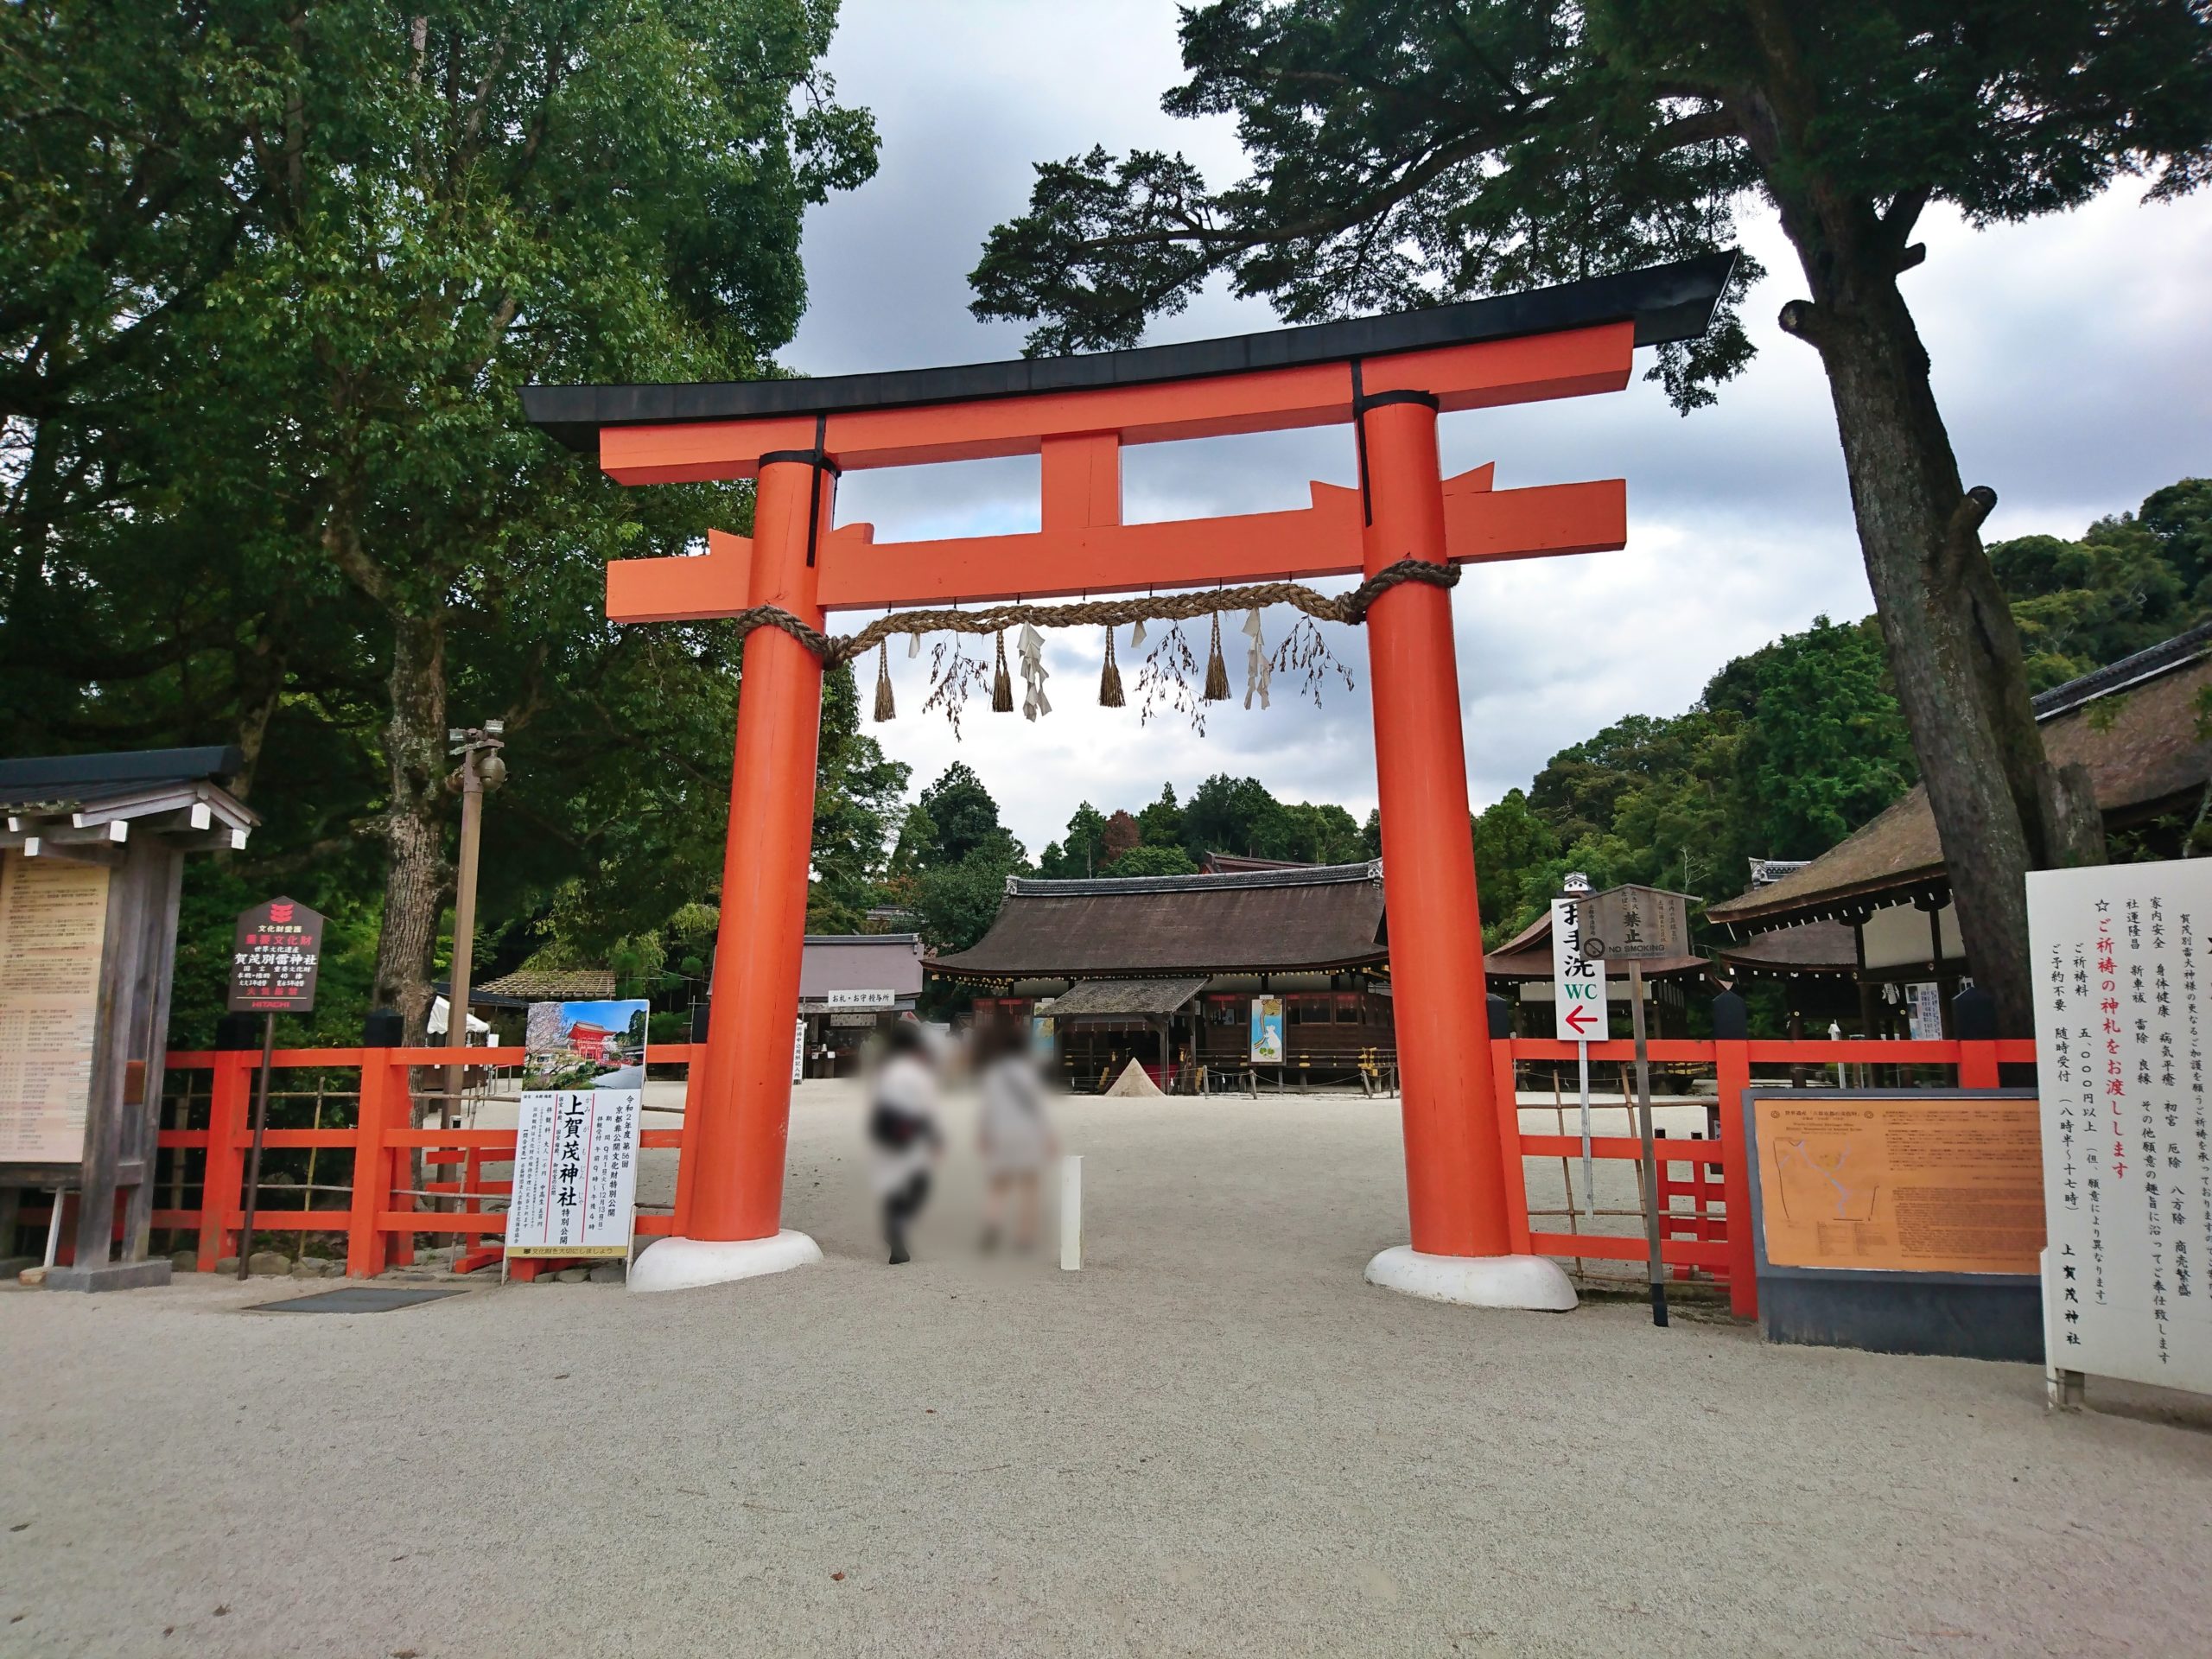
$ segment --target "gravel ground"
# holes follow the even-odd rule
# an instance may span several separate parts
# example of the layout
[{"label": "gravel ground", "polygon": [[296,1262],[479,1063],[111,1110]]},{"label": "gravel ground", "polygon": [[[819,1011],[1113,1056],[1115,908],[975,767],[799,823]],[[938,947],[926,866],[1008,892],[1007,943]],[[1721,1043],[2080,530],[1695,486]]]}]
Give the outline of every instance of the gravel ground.
[{"label": "gravel ground", "polygon": [[1363,1287],[1366,1256],[1406,1236],[1395,1109],[1348,1099],[1071,1103],[1064,1127],[1086,1162],[1086,1270],[975,1256],[970,1184],[956,1164],[910,1268],[883,1267],[865,1207],[852,1091],[807,1084],[795,1110],[787,1218],[823,1243],[826,1265],[747,1284],[648,1298],[598,1284],[495,1287],[386,1315],[305,1318],[241,1312],[318,1286],[184,1279],[168,1289],[95,1297],[0,1291],[0,1655],[244,1656],[1097,1654],[2203,1654],[2212,1621],[2212,1413],[2146,1392],[2100,1389],[2101,1412],[2051,1416],[2034,1368],[1771,1347],[1709,1314],[1654,1332],[1639,1306],[1593,1300],[1569,1316],[1471,1313]]}]

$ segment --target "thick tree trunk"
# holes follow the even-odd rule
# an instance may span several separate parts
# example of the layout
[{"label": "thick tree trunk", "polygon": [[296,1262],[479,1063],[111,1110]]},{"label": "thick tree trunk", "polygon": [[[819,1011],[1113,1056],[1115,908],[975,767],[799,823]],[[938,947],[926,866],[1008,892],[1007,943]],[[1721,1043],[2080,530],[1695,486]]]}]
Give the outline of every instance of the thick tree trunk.
[{"label": "thick tree trunk", "polygon": [[387,875],[374,987],[375,1004],[400,1013],[410,1046],[424,1043],[431,1001],[430,974],[442,909],[452,878],[443,847],[446,688],[442,621],[396,615],[389,684],[391,707],[385,729],[389,795],[381,826],[387,843]]},{"label": "thick tree trunk", "polygon": [[1859,538],[1894,679],[1937,826],[1966,950],[1978,982],[1993,994],[2003,1033],[2032,1033],[2032,995],[2024,876],[2031,869],[2102,858],[2102,834],[2084,777],[2055,775],[2034,721],[2017,628],[1977,532],[1995,497],[1986,490],[1966,491],[1929,384],[1928,359],[1896,283],[1894,263],[1877,249],[1840,251],[1838,237],[1796,238],[1815,302],[1785,309],[1783,327],[1812,342],[1822,354],[1844,449]]}]

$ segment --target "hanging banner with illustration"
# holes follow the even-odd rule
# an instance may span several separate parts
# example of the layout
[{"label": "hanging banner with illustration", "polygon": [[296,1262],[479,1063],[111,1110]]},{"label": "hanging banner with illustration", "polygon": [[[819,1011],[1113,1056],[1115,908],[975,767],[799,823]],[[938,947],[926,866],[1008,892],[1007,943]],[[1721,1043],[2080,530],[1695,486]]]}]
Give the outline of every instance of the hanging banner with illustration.
[{"label": "hanging banner with illustration", "polygon": [[1251,1000],[1249,1058],[1255,1063],[1281,1064],[1285,1057],[1284,1025],[1284,1004],[1281,996],[1255,996]]},{"label": "hanging banner with illustration", "polygon": [[636,1172],[641,1123],[648,1004],[636,1001],[531,1004],[527,1017],[523,1090],[506,1238],[508,1256],[626,1257],[631,1246]]}]

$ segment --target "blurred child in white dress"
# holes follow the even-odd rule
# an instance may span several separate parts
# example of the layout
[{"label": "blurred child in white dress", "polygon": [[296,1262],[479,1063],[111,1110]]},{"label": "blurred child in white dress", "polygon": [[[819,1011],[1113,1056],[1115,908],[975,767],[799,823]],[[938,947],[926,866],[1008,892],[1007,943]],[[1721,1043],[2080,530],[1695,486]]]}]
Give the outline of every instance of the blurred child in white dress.
[{"label": "blurred child in white dress", "polygon": [[995,1249],[1003,1227],[1011,1226],[1011,1242],[1018,1250],[1033,1249],[1039,1236],[1041,1173],[1058,1155],[1058,1147],[1046,1109],[1046,1090],[1019,1025],[998,1019],[981,1027],[977,1031],[975,1069],[980,1096],[980,1141],[987,1182],[984,1198],[982,1249]]}]

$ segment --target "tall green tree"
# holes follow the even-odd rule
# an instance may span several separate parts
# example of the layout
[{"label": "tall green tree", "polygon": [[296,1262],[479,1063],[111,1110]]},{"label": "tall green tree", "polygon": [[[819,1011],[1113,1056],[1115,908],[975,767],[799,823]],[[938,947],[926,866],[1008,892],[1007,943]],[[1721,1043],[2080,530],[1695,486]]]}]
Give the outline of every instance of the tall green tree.
[{"label": "tall green tree", "polygon": [[[1831,391],[1862,548],[1894,678],[1950,863],[1965,942],[2009,1032],[2031,1025],[2024,873],[2101,854],[2083,780],[2054,776],[2033,722],[2020,638],[1977,534],[1994,493],[1964,487],[1901,278],[1927,257],[1915,231],[1930,204],[1948,203],[1974,223],[2022,219],[2078,205],[2123,175],[2148,175],[2154,196],[2179,194],[2212,176],[2212,14],[2193,0],[1873,0],[1845,7],[1803,0],[1217,0],[1182,12],[1184,82],[1163,99],[1177,117],[1234,116],[1251,173],[1217,190],[1179,154],[1099,151],[1040,167],[1028,213],[993,231],[973,278],[979,316],[1037,319],[1032,349],[1065,351],[1133,344],[1150,316],[1178,310],[1215,273],[1296,321],[1587,276],[1726,245],[1747,200],[1772,207],[1797,257],[1808,296],[1783,308],[1782,327],[1818,352]],[[1751,347],[1732,309],[1703,340],[1662,350],[1656,372],[1686,410],[1744,365]]]},{"label": "tall green tree", "polygon": [[247,420],[257,442],[237,455],[227,488],[258,482],[283,508],[263,533],[289,586],[337,583],[370,616],[385,646],[380,796],[369,819],[386,862],[377,991],[420,1030],[443,899],[448,888],[446,729],[455,715],[529,718],[568,639],[621,651],[597,619],[596,573],[607,558],[666,545],[743,506],[728,489],[635,501],[548,444],[518,419],[518,389],[533,379],[726,378],[756,372],[795,328],[804,292],[796,251],[803,207],[871,170],[874,137],[865,118],[812,99],[835,7],[793,1],[454,0],[396,10],[371,0],[326,0],[294,11],[264,120],[247,133],[266,200],[254,239],[212,290],[205,310],[219,332],[203,393]]}]

